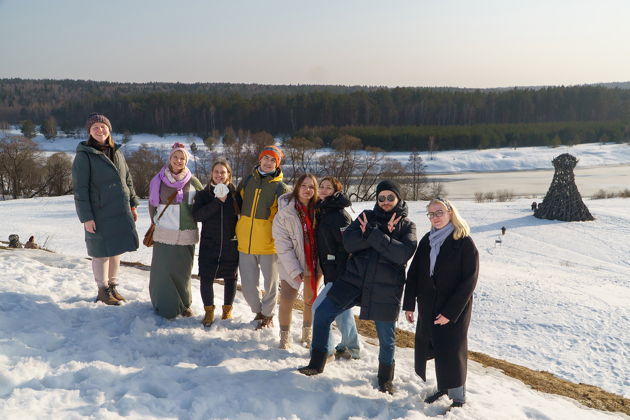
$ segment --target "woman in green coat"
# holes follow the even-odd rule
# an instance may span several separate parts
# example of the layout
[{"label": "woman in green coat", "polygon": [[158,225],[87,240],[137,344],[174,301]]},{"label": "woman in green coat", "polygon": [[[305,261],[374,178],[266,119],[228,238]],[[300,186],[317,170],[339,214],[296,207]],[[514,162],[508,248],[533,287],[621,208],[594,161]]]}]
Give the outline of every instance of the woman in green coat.
[{"label": "woman in green coat", "polygon": [[196,192],[202,190],[203,186],[197,178],[193,176],[187,167],[188,155],[184,144],[176,143],[172,146],[168,162],[150,182],[149,211],[152,221],[156,226],[153,236],[154,241],[149,286],[152,305],[158,314],[169,319],[181,315],[187,317],[192,316],[191,306],[192,300],[190,279],[194,260],[195,245],[199,240],[198,226],[192,215],[192,206]]},{"label": "woman in green coat", "polygon": [[108,118],[100,114],[94,113],[89,115],[86,124],[90,139],[80,143],[77,147],[72,169],[75,206],[79,219],[84,225],[88,255],[92,257],[92,267],[98,290],[97,300],[109,305],[119,305],[124,299],[117,290],[120,259],[122,253],[137,250],[139,242],[135,226],[137,218],[136,208],[138,203],[130,173],[123,154],[113,140],[111,135],[112,127]]}]

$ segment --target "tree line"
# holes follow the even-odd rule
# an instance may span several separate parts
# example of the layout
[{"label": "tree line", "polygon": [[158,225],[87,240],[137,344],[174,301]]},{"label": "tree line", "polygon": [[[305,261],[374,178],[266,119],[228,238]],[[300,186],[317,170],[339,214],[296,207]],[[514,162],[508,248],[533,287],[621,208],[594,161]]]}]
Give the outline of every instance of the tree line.
[{"label": "tree line", "polygon": [[[285,140],[282,145],[285,155],[282,166],[286,182],[291,186],[302,173],[312,173],[319,177],[334,176],[342,181],[346,193],[355,201],[374,200],[376,183],[384,178],[395,179],[401,186],[403,194],[408,200],[420,200],[439,195],[446,195],[442,185],[429,183],[425,174],[425,165],[417,151],[411,153],[407,161],[403,162],[388,157],[382,149],[364,145],[361,139],[346,134],[332,140],[332,150],[321,152],[321,140],[293,137]],[[37,144],[24,136],[5,136],[0,138],[0,194],[2,198],[28,198],[38,196],[56,196],[72,193],[71,156],[60,151],[46,158],[40,151]],[[233,178],[236,183],[248,176],[257,163],[260,149],[274,140],[268,132],[251,133],[245,130],[227,130],[220,145],[214,137],[207,137],[202,145],[196,143],[197,138],[189,138],[189,147],[192,156],[188,166],[202,182],[208,183],[212,163],[219,158],[227,158],[233,169]],[[150,180],[168,160],[168,150],[161,150],[142,145],[137,149],[124,151],[137,195],[142,198],[148,198]]]},{"label": "tree line", "polygon": [[626,139],[630,117],[630,90],[599,86],[549,87],[535,89],[475,90],[468,89],[317,86],[273,86],[236,84],[122,83],[75,81],[0,79],[0,120],[13,123],[29,120],[42,125],[52,117],[64,131],[82,126],[87,113],[94,110],[104,113],[114,122],[116,131],[193,134],[202,138],[231,129],[255,132],[266,131],[276,137],[320,137],[326,146],[339,135],[347,134],[362,138],[365,144],[386,149],[427,149],[432,136],[442,149],[476,147],[492,147],[515,144],[541,145],[552,143],[557,136],[562,143],[598,140],[605,137],[611,140]]}]

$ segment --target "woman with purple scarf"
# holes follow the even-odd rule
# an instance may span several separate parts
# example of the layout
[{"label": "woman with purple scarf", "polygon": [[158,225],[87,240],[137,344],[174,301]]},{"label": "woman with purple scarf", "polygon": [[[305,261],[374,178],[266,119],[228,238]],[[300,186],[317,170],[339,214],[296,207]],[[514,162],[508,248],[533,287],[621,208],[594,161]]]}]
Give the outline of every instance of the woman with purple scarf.
[{"label": "woman with purple scarf", "polygon": [[193,176],[187,167],[188,155],[184,145],[177,142],[172,147],[168,162],[150,182],[149,211],[152,222],[156,225],[153,237],[154,242],[149,287],[152,305],[158,314],[166,318],[171,319],[179,315],[190,318],[193,314],[190,308],[192,302],[191,283],[190,278],[192,270],[195,250],[195,245],[199,240],[198,226],[192,215],[192,205],[195,194],[204,188],[199,180]]}]

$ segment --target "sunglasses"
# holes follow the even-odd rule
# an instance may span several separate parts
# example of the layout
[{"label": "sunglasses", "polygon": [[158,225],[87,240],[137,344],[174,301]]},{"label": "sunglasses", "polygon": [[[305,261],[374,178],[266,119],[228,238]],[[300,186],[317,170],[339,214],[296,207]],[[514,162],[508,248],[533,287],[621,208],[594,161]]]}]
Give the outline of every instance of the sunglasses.
[{"label": "sunglasses", "polygon": [[396,196],[393,194],[389,194],[391,195],[379,195],[378,198],[378,202],[382,202],[381,203],[386,201],[390,202],[394,202],[396,200]]}]

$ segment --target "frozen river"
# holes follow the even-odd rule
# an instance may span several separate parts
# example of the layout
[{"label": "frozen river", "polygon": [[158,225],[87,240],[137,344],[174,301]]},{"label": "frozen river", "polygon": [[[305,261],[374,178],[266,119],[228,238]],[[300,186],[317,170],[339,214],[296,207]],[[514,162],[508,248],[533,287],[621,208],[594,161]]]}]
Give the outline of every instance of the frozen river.
[{"label": "frozen river", "polygon": [[[543,198],[548,189],[554,176],[554,170],[534,170],[532,171],[488,172],[473,172],[454,174],[432,174],[427,177],[432,182],[437,181],[443,184],[449,198],[460,199],[473,199],[475,192],[495,192],[499,190],[508,190],[513,192],[515,196],[536,197]],[[588,198],[596,192],[601,189],[611,192],[618,192],[625,189],[630,188],[630,165],[611,166],[587,168],[582,169],[576,168],[574,172],[577,186],[584,199]]]}]

